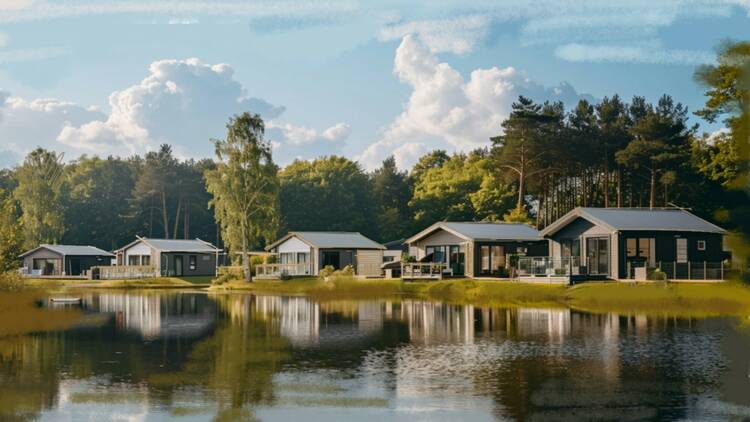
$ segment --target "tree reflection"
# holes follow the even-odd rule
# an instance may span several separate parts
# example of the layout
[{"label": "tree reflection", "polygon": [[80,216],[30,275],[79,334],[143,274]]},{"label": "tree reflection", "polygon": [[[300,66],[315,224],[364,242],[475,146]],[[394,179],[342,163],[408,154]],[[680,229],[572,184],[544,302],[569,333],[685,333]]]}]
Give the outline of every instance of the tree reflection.
[{"label": "tree reflection", "polygon": [[195,343],[183,367],[178,371],[152,375],[148,380],[152,386],[174,388],[188,386],[200,386],[218,407],[217,420],[231,420],[240,415],[245,415],[242,409],[261,404],[271,404],[274,400],[273,377],[289,356],[289,342],[280,336],[276,327],[262,320],[251,318],[253,296],[222,296],[215,299],[221,309],[231,317],[222,321],[211,336]]}]

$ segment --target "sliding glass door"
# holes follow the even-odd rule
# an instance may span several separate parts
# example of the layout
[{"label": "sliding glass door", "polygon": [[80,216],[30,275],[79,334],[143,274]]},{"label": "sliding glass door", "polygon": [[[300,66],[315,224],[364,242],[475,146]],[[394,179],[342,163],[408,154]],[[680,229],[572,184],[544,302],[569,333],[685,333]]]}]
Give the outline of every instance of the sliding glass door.
[{"label": "sliding glass door", "polygon": [[592,275],[608,275],[609,271],[609,243],[607,237],[586,238],[586,255],[587,259],[588,273]]}]

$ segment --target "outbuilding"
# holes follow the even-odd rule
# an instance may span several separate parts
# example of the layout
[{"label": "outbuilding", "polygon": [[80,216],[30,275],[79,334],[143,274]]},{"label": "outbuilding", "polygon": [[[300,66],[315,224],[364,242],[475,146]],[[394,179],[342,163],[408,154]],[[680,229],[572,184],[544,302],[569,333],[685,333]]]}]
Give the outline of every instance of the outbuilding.
[{"label": "outbuilding", "polygon": [[723,248],[723,238],[725,230],[683,209],[607,208],[591,208],[579,207],[571,211],[540,232],[551,241],[551,256],[553,261],[565,261],[573,267],[572,274],[594,278],[626,279],[634,277],[635,268],[659,268],[671,279],[716,278],[723,275],[723,262],[729,255]]},{"label": "outbuilding", "polygon": [[526,224],[497,222],[438,222],[406,240],[409,246],[409,253],[418,260],[446,264],[452,276],[485,277],[507,277],[509,264],[507,260],[509,256],[547,256],[549,251],[548,241],[543,238],[538,230]]},{"label": "outbuilding", "polygon": [[330,266],[336,269],[341,269],[349,265],[353,267],[356,275],[367,277],[381,277],[381,265],[383,261],[383,252],[386,248],[381,244],[370,239],[357,232],[328,232],[296,231],[289,233],[265,248],[278,256],[277,264],[263,267],[261,276],[278,277],[285,275],[294,276],[318,275],[321,269]]},{"label": "outbuilding", "polygon": [[107,266],[111,265],[114,254],[92,246],[74,245],[63,245],[43,244],[18,256],[23,262],[21,272],[26,275],[43,276],[82,276],[93,266]]},{"label": "outbuilding", "polygon": [[135,241],[115,251],[118,266],[150,266],[154,268],[154,272],[163,276],[211,276],[216,275],[217,258],[221,250],[210,243],[199,239],[159,239],[138,237]]}]

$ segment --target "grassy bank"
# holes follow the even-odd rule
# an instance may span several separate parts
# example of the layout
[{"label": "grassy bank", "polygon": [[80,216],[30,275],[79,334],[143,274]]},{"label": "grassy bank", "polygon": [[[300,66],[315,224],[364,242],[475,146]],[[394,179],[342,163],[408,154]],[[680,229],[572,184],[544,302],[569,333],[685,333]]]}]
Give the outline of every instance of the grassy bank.
[{"label": "grassy bank", "polygon": [[570,287],[566,286],[483,280],[459,279],[430,282],[403,282],[399,280],[363,280],[341,279],[327,283],[313,277],[286,281],[271,281],[261,280],[250,283],[237,282],[211,287],[209,291],[218,292],[245,291],[273,294],[304,294],[318,300],[335,300],[391,297],[395,295],[431,300],[437,300],[458,304],[469,304],[480,306],[568,307],[595,312],[641,313],[665,315],[688,316],[750,315],[750,287],[737,283],[705,284],[677,284],[655,283],[642,284],[622,283],[588,283]]},{"label": "grassy bank", "polygon": [[177,288],[204,287],[210,284],[211,277],[185,277],[181,278],[173,277],[158,277],[156,278],[135,279],[121,280],[91,280],[69,279],[38,279],[30,278],[24,279],[24,286],[28,287],[51,288],[71,287],[116,289],[119,288],[127,289],[140,288]]}]

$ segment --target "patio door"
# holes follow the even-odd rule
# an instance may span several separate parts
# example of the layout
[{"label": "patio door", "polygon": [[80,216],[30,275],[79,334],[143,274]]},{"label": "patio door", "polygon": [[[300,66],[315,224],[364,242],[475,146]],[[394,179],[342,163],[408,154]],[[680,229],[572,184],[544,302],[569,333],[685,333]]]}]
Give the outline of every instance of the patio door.
[{"label": "patio door", "polygon": [[586,238],[586,255],[587,259],[588,273],[592,275],[608,275],[609,271],[609,243],[607,237]]}]

